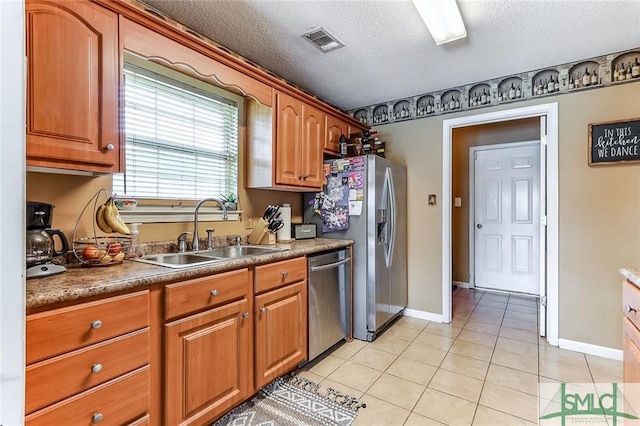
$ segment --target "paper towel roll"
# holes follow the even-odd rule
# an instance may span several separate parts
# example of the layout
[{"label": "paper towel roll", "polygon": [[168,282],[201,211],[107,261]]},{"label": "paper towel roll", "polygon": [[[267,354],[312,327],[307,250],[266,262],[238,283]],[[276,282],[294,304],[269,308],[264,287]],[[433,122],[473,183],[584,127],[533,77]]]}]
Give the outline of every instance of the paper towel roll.
[{"label": "paper towel roll", "polygon": [[289,203],[284,203],[280,208],[280,219],[282,219],[284,225],[281,229],[277,231],[276,235],[277,241],[287,241],[291,240],[291,207]]}]

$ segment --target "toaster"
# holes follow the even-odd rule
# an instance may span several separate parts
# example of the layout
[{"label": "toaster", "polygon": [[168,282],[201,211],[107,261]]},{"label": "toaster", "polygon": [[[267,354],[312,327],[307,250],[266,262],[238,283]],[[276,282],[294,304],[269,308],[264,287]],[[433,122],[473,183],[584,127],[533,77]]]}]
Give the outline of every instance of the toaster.
[{"label": "toaster", "polygon": [[293,223],[292,226],[291,234],[293,238],[297,240],[302,239],[309,239],[316,238],[317,230],[316,224],[310,223]]}]

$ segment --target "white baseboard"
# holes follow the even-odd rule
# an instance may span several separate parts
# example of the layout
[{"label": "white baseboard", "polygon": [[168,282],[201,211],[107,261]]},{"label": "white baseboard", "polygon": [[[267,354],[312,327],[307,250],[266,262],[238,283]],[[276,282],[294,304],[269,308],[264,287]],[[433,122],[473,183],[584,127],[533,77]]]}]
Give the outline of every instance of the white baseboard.
[{"label": "white baseboard", "polygon": [[471,284],[467,282],[453,281],[452,284],[456,285],[460,288],[464,288],[467,289],[471,288],[470,285]]},{"label": "white baseboard", "polygon": [[436,322],[443,323],[442,314],[438,314],[407,308],[405,308],[404,313],[405,316],[426,320]]},{"label": "white baseboard", "polygon": [[559,338],[558,340],[558,344],[560,348],[579,352],[602,357],[619,361],[623,361],[623,352],[622,350],[575,341]]}]

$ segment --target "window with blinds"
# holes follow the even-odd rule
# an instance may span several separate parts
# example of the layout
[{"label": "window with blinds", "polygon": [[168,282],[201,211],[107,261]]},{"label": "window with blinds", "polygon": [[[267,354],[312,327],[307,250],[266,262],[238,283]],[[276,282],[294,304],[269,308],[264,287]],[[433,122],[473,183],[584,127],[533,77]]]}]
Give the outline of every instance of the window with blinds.
[{"label": "window with blinds", "polygon": [[125,173],[113,176],[113,193],[143,198],[191,200],[237,192],[238,130],[238,107],[236,103],[201,89],[136,66],[125,63],[125,74],[124,115],[125,121]]}]

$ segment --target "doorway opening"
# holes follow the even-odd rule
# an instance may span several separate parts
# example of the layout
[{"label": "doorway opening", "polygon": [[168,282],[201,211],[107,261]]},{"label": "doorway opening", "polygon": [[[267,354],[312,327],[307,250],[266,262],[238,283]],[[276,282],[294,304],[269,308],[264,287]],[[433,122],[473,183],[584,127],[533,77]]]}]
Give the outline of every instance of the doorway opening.
[{"label": "doorway opening", "polygon": [[[486,125],[495,129],[514,128],[521,134],[515,137],[507,131],[508,139],[502,139],[491,136],[486,139],[461,148],[469,156],[471,146],[485,145],[518,141],[540,141],[536,153],[540,158],[525,160],[517,153],[516,158],[504,161],[537,161],[540,167],[540,178],[530,178],[528,182],[518,178],[521,190],[531,185],[531,179],[537,179],[540,184],[539,206],[527,206],[536,209],[536,217],[531,213],[530,217],[519,216],[520,221],[532,221],[539,230],[540,241],[536,242],[528,238],[510,238],[516,245],[508,249],[518,248],[522,255],[517,265],[520,270],[533,270],[539,267],[539,275],[533,279],[540,296],[540,333],[553,345],[558,345],[558,267],[557,260],[558,238],[557,224],[558,214],[558,129],[557,102],[535,106],[464,117],[443,121],[443,228],[442,243],[443,322],[450,322],[452,318],[452,284],[477,285],[477,268],[471,269],[476,260],[470,256],[474,250],[468,247],[479,230],[471,228],[472,217],[458,214],[463,210],[471,211],[470,197],[459,197],[459,184],[465,185],[458,178],[462,171],[469,171],[469,162],[453,162],[460,150],[455,141],[458,133],[473,132]],[[454,245],[454,231],[456,244],[461,234],[467,233],[467,250]],[[500,238],[489,238],[484,241],[494,243]],[[493,262],[506,260],[495,258],[487,259]],[[532,293],[530,284],[528,290],[521,293]],[[465,184],[470,185],[471,180],[468,176]],[[537,251],[537,257],[531,255],[533,250]],[[539,262],[535,266],[530,262]]]}]

